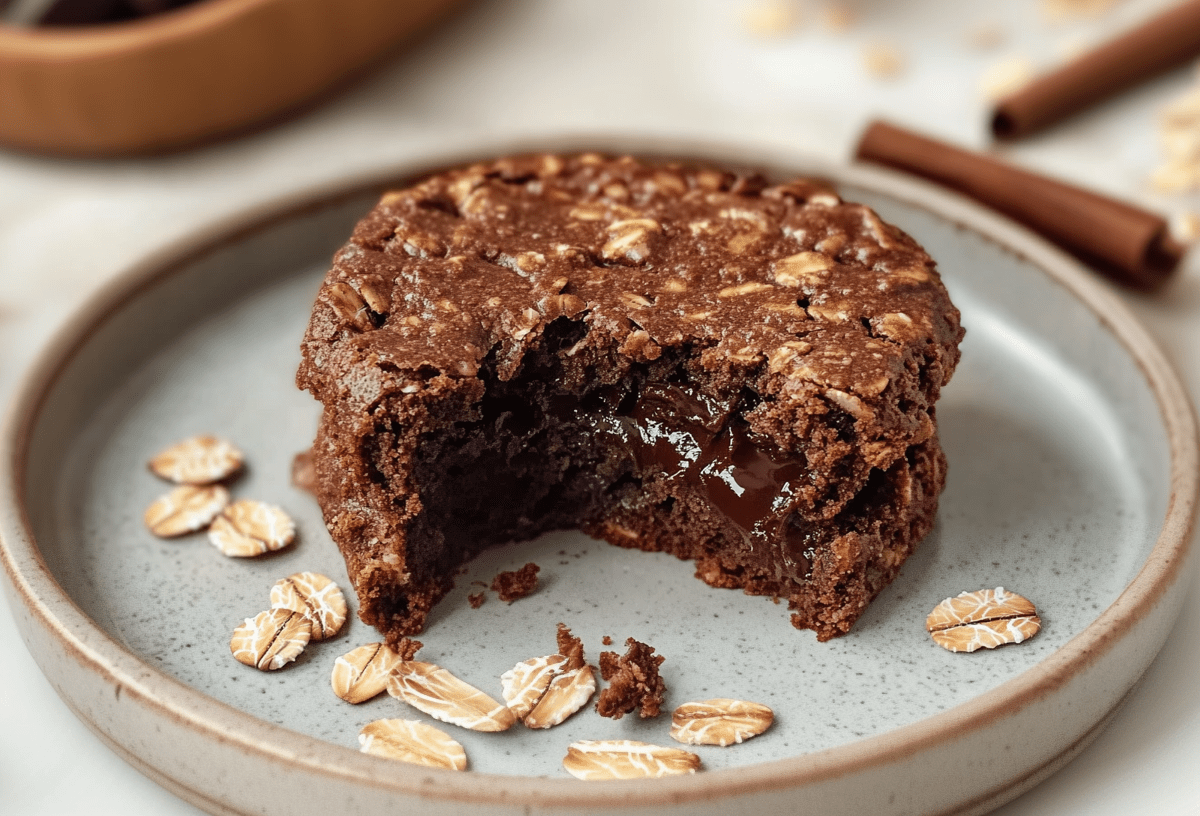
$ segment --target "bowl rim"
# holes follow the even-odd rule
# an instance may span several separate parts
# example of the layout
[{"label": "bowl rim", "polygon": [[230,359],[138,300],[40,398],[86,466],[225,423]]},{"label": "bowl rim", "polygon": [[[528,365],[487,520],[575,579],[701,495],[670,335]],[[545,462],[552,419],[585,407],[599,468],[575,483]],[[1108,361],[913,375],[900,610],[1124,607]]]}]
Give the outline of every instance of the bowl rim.
[{"label": "bowl rim", "polygon": [[0,24],[0,53],[10,57],[75,60],[108,56],[174,41],[185,40],[215,28],[223,28],[261,7],[288,4],[293,0],[202,0],[138,19],[79,26],[17,26]]},{"label": "bowl rim", "polygon": [[[899,761],[911,753],[984,729],[1046,698],[1108,653],[1190,573],[1182,571],[1191,549],[1200,487],[1200,453],[1195,416],[1184,387],[1153,339],[1119,298],[1075,260],[1015,223],[958,195],[897,172],[859,164],[841,165],[815,159],[793,149],[650,137],[581,135],[548,139],[470,140],[464,145],[438,148],[341,180],[282,195],[216,220],[148,254],[102,285],[55,334],[22,377],[0,431],[0,557],[19,602],[64,651],[157,713],[240,750],[301,768],[304,773],[446,802],[528,804],[579,808],[669,805],[809,785]],[[1156,542],[1136,576],[1092,624],[1039,663],[983,696],[889,732],[809,754],[685,777],[582,784],[573,779],[467,774],[401,765],[273,725],[218,701],[146,664],[88,618],[52,576],[38,549],[27,514],[23,481],[30,437],[51,390],[67,364],[117,308],[204,255],[287,220],[434,170],[499,155],[545,151],[572,152],[590,149],[655,156],[692,156],[727,164],[785,169],[871,190],[966,227],[1026,259],[1081,301],[1138,362],[1157,403],[1170,452],[1170,497]],[[274,0],[212,0],[229,5]]]}]

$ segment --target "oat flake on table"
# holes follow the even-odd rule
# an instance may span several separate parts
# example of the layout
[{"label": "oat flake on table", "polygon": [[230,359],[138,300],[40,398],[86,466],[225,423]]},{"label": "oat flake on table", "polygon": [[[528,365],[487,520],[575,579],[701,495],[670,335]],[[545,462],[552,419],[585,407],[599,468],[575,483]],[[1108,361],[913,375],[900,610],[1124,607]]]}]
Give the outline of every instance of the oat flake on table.
[{"label": "oat flake on table", "polygon": [[858,9],[854,5],[844,2],[836,2],[826,5],[821,14],[821,21],[824,28],[835,33],[843,33],[853,28],[858,21],[859,15]]},{"label": "oat flake on table", "polygon": [[1093,17],[1098,17],[1112,10],[1122,0],[1041,0],[1041,10],[1043,15],[1049,22],[1058,22],[1074,18]]},{"label": "oat flake on table", "polygon": [[905,57],[897,46],[887,42],[877,41],[867,45],[863,51],[863,62],[868,74],[878,79],[889,80],[898,78],[905,71]]},{"label": "oat flake on table", "polygon": [[800,27],[802,20],[801,8],[798,0],[758,0],[745,8],[742,17],[743,24],[748,33],[761,38],[773,38],[788,35]]},{"label": "oat flake on table", "polygon": [[1160,116],[1159,138],[1166,159],[1154,170],[1150,183],[1157,191],[1167,193],[1180,193],[1200,189],[1200,76],[1183,96],[1175,99],[1164,108]]},{"label": "oat flake on table", "polygon": [[1036,74],[1036,68],[1031,60],[1024,56],[1016,55],[1002,59],[987,68],[980,80],[979,87],[981,95],[987,100],[995,102],[1021,89],[1031,81]]}]

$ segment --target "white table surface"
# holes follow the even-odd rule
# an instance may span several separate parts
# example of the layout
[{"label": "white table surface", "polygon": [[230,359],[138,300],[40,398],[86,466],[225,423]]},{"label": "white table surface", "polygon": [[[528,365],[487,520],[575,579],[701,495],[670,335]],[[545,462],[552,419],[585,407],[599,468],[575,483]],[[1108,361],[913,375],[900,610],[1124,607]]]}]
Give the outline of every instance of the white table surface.
[{"label": "white table surface", "polygon": [[[452,139],[622,132],[793,146],[825,159],[844,160],[865,123],[878,114],[968,146],[985,147],[986,105],[977,89],[982,72],[1007,55],[1022,55],[1047,65],[1071,48],[1111,33],[1166,4],[1158,0],[1127,0],[1098,18],[1048,23],[1035,0],[984,2],[859,0],[862,17],[848,32],[834,33],[821,27],[813,0],[799,29],[778,38],[754,37],[742,23],[751,0],[689,2],[513,0],[491,4],[476,3],[348,93],[279,127],[195,151],[155,159],[69,162],[0,152],[0,401],[8,402],[24,366],[50,334],[97,285],[152,249],[258,202],[391,163]],[[1200,657],[1194,625],[1200,618],[1200,592],[1193,591],[1162,653],[1107,730],[1065,770],[997,812],[1006,816],[1154,813],[1159,816],[1199,813]],[[111,816],[142,812],[166,816],[200,813],[127,766],[84,727],[53,693],[5,612],[0,612],[0,813],[10,816]],[[1156,113],[1195,81],[1182,69],[1039,138],[1004,150],[1011,160],[1171,213],[1200,210],[1200,192],[1167,197],[1152,194],[1145,181],[1159,159]],[[1123,295],[1159,339],[1194,395],[1200,392],[1200,255],[1197,251],[1168,288],[1155,296]],[[893,44],[906,56],[906,70],[891,82],[872,77],[863,69],[862,50],[876,39]],[[968,32],[992,23],[1007,35],[1001,46],[984,52],[967,44]]]}]

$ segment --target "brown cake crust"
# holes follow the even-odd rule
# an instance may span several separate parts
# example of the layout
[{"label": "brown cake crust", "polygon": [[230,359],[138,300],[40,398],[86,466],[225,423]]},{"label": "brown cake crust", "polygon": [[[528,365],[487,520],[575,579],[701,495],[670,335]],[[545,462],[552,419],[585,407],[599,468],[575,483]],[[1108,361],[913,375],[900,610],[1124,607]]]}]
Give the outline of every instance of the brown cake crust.
[{"label": "brown cake crust", "polygon": [[574,526],[621,546],[668,551],[697,562],[697,575],[710,584],[788,598],[795,626],[814,629],[822,639],[845,632],[930,528],[946,468],[936,437],[934,403],[958,361],[959,318],[927,254],[913,240],[861,205],[843,203],[828,187],[804,180],[772,185],[757,175],[588,155],[517,157],[439,174],[384,197],[338,254],[316,299],[297,380],[325,405],[313,453],[318,500],[360,598],[360,616],[392,640],[421,630],[428,609],[450,588],[454,569],[485,546]]}]

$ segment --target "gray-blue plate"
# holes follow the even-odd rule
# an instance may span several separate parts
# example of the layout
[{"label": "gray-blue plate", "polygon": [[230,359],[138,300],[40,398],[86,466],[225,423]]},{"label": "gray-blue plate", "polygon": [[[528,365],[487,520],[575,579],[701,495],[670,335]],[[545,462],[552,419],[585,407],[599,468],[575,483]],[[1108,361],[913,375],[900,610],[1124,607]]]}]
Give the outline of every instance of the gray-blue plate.
[{"label": "gray-blue plate", "polygon": [[[826,814],[984,812],[1035,783],[1087,745],[1157,652],[1181,604],[1197,492],[1196,431],[1183,389],[1130,313],[1073,262],[1004,220],[935,189],[870,169],[816,167],[795,156],[755,157],[779,174],[819,172],[915,236],[936,259],[968,331],[961,364],[937,409],[951,472],[934,531],[848,636],[824,644],[788,625],[787,607],[696,581],[691,563],[615,548],[566,531],[487,552],[473,563],[432,615],[420,656],[499,697],[499,675],[521,660],[555,652],[554,626],[562,620],[581,636],[594,662],[606,636],[647,641],[667,658],[668,709],[684,701],[726,696],[766,703],[777,713],[770,731],[737,747],[699,749],[706,770],[689,778],[613,783],[577,783],[560,768],[568,743],[580,739],[628,738],[669,745],[669,718],[604,720],[588,708],[553,730],[481,734],[443,725],[468,751],[471,773],[433,771],[356,753],[358,730],[374,718],[430,718],[385,695],[355,708],[334,697],[328,682],[335,658],[377,635],[355,618],[331,641],[311,644],[296,663],[276,673],[259,673],[232,660],[228,644],[234,626],[267,607],[271,583],[295,571],[319,571],[350,587],[313,499],[289,484],[290,459],[312,442],[319,406],[293,385],[300,338],[328,259],[384,183],[451,160],[441,156],[248,213],[147,260],[108,287],[55,341],[32,370],[7,426],[0,490],[0,531],[11,599],[30,648],[59,693],[97,733],[148,774],[212,813],[316,814],[404,807],[412,812],[619,813],[648,808],[710,813],[809,807]],[[231,492],[281,505],[298,521],[298,542],[281,553],[253,560],[226,559],[200,534],[166,542],[147,532],[141,514],[165,486],[146,470],[146,460],[166,444],[197,433],[215,433],[241,445],[250,465]],[[1001,585],[1036,602],[1044,628],[1032,641],[990,652],[952,655],[934,645],[924,630],[925,615],[947,595]],[[508,606],[491,597],[476,611],[465,599],[498,571],[529,562],[542,566],[538,593]],[[745,151],[683,145],[676,152],[745,162]]]}]

